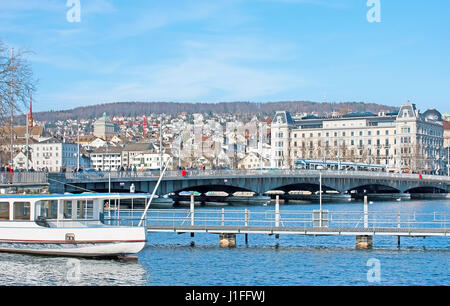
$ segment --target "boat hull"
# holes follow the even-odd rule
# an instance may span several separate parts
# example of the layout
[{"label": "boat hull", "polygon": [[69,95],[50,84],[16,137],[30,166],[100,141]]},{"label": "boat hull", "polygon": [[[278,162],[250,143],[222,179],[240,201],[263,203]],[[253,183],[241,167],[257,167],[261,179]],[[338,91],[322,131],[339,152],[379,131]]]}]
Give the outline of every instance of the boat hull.
[{"label": "boat hull", "polygon": [[145,229],[142,227],[138,228],[118,227],[98,227],[94,228],[0,228],[0,252],[6,252],[21,253],[41,255],[60,256],[93,257],[114,257],[137,253],[144,248],[146,241]]}]

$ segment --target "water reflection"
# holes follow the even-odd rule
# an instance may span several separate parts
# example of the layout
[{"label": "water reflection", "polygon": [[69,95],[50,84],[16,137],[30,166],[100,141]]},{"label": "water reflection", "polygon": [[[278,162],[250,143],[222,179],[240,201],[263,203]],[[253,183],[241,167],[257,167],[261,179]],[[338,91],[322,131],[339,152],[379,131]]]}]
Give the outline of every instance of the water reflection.
[{"label": "water reflection", "polygon": [[145,285],[148,281],[149,275],[146,269],[138,262],[128,262],[113,260],[101,260],[38,256],[14,254],[0,253],[0,285],[18,286],[27,285],[48,286],[109,285],[134,286]]},{"label": "water reflection", "polygon": [[[378,285],[450,285],[449,261],[450,243],[447,237],[401,238],[401,246],[397,249],[397,237],[383,236],[375,236],[373,250],[355,250],[355,236],[317,236],[280,235],[279,239],[265,235],[249,235],[249,245],[245,245],[243,234],[237,236],[237,247],[233,249],[223,249],[218,246],[218,236],[213,234],[195,234],[194,238],[187,234],[179,235],[172,233],[148,234],[148,244],[140,253],[138,262],[128,262],[113,260],[100,260],[37,256],[0,253],[0,285],[33,285],[56,286],[89,285],[137,286],[142,285],[296,285],[369,285],[367,278],[367,261],[372,258],[379,260],[381,267],[381,281]],[[450,200],[428,201],[375,202],[369,206],[369,211],[390,212],[402,211],[419,213],[442,212],[450,213]],[[362,211],[363,207],[362,202],[339,204],[324,204],[324,208],[333,211]],[[318,203],[307,205],[282,205],[280,210],[311,211],[318,208]],[[275,207],[270,205],[266,207],[258,206],[238,207],[254,211],[272,211]],[[195,247],[190,246],[191,241],[195,241]],[[226,207],[227,211],[237,207]]]}]

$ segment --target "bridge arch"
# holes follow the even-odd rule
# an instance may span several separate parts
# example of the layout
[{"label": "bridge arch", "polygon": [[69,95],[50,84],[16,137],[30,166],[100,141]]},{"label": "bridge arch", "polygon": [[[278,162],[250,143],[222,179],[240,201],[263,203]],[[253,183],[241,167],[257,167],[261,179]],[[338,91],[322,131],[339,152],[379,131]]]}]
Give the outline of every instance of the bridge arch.
[{"label": "bridge arch", "polygon": [[410,188],[404,191],[406,193],[433,193],[431,194],[438,193],[447,193],[447,189],[446,191],[443,187],[439,187],[431,185],[425,185],[427,186],[420,185],[422,186],[418,186]]},{"label": "bridge arch", "polygon": [[224,192],[228,194],[229,195],[231,195],[237,192],[251,192],[256,193],[256,192],[248,188],[240,187],[241,186],[228,185],[212,184],[210,185],[199,185],[191,186],[176,190],[172,191],[174,193],[178,195],[180,192],[189,191],[195,191],[200,193],[205,194],[208,192],[216,191],[217,192]]},{"label": "bridge arch", "polygon": [[[320,191],[320,184],[316,183],[306,183],[302,182],[302,183],[298,182],[300,183],[296,183],[284,185],[270,189],[273,190],[279,190],[288,193],[291,191],[308,191],[312,193],[315,193]],[[331,191],[339,193],[341,193],[341,191],[336,188],[334,188],[325,184],[322,184],[322,191],[325,193]]]},{"label": "bridge arch", "polygon": [[360,194],[369,193],[401,193],[401,190],[398,189],[384,184],[372,184],[368,183],[370,184],[357,185],[350,187],[346,190],[346,192],[351,193],[356,193]]}]

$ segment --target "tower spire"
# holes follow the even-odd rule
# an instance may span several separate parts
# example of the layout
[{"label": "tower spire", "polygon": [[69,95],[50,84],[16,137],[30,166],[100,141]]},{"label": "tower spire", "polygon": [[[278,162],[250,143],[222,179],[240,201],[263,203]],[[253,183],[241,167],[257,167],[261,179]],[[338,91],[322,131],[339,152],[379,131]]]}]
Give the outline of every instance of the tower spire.
[{"label": "tower spire", "polygon": [[32,105],[32,90],[30,90],[30,109],[28,117],[28,127],[31,128],[33,127],[33,122]]},{"label": "tower spire", "polygon": [[143,135],[146,136],[147,122],[146,116],[144,114],[143,127]]}]

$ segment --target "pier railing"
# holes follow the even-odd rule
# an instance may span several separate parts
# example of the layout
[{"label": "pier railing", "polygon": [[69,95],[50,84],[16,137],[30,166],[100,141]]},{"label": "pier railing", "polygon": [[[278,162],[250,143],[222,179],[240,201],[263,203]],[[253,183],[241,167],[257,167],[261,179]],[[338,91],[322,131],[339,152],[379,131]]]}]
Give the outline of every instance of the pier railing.
[{"label": "pier railing", "polygon": [[0,185],[8,185],[10,184],[15,185],[26,184],[30,185],[37,184],[48,184],[48,174],[45,172],[15,172],[11,173],[7,172],[0,172]]},{"label": "pier railing", "polygon": [[[278,215],[276,211],[271,210],[263,211],[252,211],[248,209],[240,210],[224,209],[210,210],[205,209],[192,211],[184,209],[150,209],[145,218],[145,227],[171,227],[175,230],[180,227],[192,226],[199,227],[213,227],[228,226],[245,228],[246,227],[277,228],[313,228],[319,225],[318,219],[320,215],[318,210],[310,211],[281,210]],[[322,210],[322,227],[341,229],[405,229],[431,229],[448,230],[450,223],[450,212],[417,213],[413,212],[371,212],[365,215],[364,212],[352,211],[334,211]],[[136,225],[143,211],[121,209],[120,212],[114,211],[105,214],[105,220],[111,224],[121,224]]]}]

